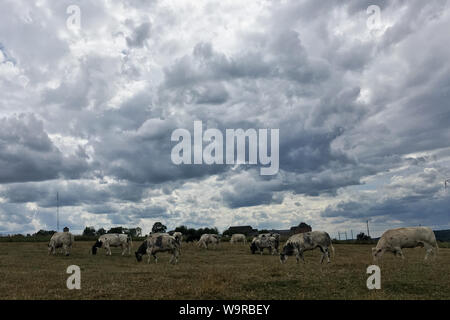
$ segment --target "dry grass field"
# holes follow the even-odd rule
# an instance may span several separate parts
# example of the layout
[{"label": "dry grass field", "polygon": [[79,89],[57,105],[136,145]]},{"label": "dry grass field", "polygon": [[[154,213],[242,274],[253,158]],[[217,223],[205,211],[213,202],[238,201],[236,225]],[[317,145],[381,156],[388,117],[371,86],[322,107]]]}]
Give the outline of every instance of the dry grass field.
[{"label": "dry grass field", "polygon": [[[137,263],[134,257],[121,257],[119,249],[113,249],[113,256],[106,257],[102,248],[97,256],[89,255],[90,242],[76,242],[71,256],[47,256],[47,243],[0,243],[0,290],[3,299],[223,299],[450,299],[450,249],[441,249],[435,262],[423,262],[424,249],[405,249],[406,262],[387,254],[381,262],[381,290],[368,290],[366,286],[366,267],[371,264],[371,245],[335,245],[336,255],[330,264],[319,265],[320,250],[305,253],[306,264],[295,264],[295,258],[290,257],[285,265],[280,264],[277,256],[251,254],[248,245],[223,243],[215,250],[200,249],[193,244],[183,244],[179,265],[168,265],[170,255],[160,252],[158,263]],[[66,285],[66,269],[71,263],[81,267],[81,290],[67,290]],[[134,250],[140,244],[134,242]]]}]

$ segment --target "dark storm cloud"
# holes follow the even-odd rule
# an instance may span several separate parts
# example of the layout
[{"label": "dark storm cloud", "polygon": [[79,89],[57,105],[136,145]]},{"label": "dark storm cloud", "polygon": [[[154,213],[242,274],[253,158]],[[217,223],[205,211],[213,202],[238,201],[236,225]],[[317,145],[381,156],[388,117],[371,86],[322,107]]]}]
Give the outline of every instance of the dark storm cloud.
[{"label": "dark storm cloud", "polygon": [[88,170],[88,165],[85,158],[79,154],[67,155],[63,155],[58,148],[56,148],[49,138],[43,127],[43,123],[31,114],[0,119],[0,183],[20,182],[31,181],[40,181],[64,177],[71,179],[79,178],[82,174]]},{"label": "dark storm cloud", "polygon": [[391,218],[400,219],[403,221],[407,221],[411,224],[423,224],[435,226],[444,225],[448,225],[448,207],[450,204],[450,197],[441,198],[439,199],[427,198],[416,196],[409,196],[399,199],[388,199],[374,203],[367,203],[352,201],[339,203],[335,208],[327,208],[322,214],[323,217],[344,217],[348,219],[354,219],[361,220],[367,218],[375,218],[381,216],[384,218],[376,221],[387,220]]},{"label": "dark storm cloud", "polygon": [[[41,223],[51,225],[56,192],[60,192],[60,206],[118,224],[130,224],[155,218],[197,226],[211,226],[222,218],[221,210],[248,210],[261,205],[260,215],[242,214],[237,221],[244,223],[250,217],[261,226],[279,225],[295,218],[275,209],[286,205],[287,194],[299,197],[292,202],[308,206],[300,197],[309,196],[332,202],[319,218],[313,215],[319,210],[313,207],[311,215],[321,221],[325,218],[353,220],[369,216],[414,221],[418,219],[435,223],[442,222],[448,200],[440,194],[437,177],[424,169],[434,168],[446,172],[450,137],[448,101],[450,89],[449,48],[445,45],[450,24],[447,18],[449,9],[446,1],[352,1],[347,2],[293,1],[271,2],[253,12],[258,3],[226,6],[210,3],[167,5],[157,1],[126,1],[108,4],[79,1],[83,26],[78,33],[66,29],[67,1],[40,6],[18,2],[8,3],[0,16],[0,83],[4,89],[0,105],[0,195],[3,207],[0,224],[10,220],[14,228],[21,223],[33,229],[26,204],[35,203],[42,212]],[[275,176],[261,177],[254,166],[174,165],[170,159],[172,130],[183,127],[192,133],[194,120],[203,120],[204,129],[280,128],[280,172]],[[382,28],[376,32],[367,31],[368,5],[380,5]],[[403,188],[409,182],[401,180],[412,176],[421,182],[421,188]],[[377,192],[369,197],[355,191],[370,187],[375,183]],[[30,82],[24,89],[17,80],[24,75]],[[65,223],[82,226],[73,219]],[[24,216],[13,212],[23,209]]]}]

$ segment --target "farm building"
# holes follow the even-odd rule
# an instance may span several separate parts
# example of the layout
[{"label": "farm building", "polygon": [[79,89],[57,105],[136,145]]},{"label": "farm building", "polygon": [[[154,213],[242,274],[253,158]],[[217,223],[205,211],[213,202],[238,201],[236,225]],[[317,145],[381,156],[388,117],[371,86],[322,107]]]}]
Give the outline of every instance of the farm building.
[{"label": "farm building", "polygon": [[223,232],[230,235],[240,233],[240,234],[244,234],[247,236],[254,236],[258,235],[258,230],[253,228],[250,226],[232,226],[225,232]]}]

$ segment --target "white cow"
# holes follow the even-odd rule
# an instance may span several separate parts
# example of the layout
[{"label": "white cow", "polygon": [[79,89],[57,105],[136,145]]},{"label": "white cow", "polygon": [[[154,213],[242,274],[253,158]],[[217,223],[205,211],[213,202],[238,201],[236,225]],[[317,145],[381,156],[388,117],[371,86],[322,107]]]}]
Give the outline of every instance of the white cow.
[{"label": "white cow", "polygon": [[112,255],[111,251],[111,247],[122,247],[122,257],[128,251],[129,256],[131,254],[132,240],[130,235],[124,234],[112,233],[110,234],[105,234],[100,236],[92,248],[92,253],[94,256],[97,252],[97,248],[103,247],[106,251],[106,255]]},{"label": "white cow", "polygon": [[231,237],[230,243],[234,244],[232,243],[243,242],[245,245],[247,241],[246,240],[246,236],[243,234],[233,234]]},{"label": "white cow", "polygon": [[287,256],[292,255],[295,253],[297,262],[298,263],[300,258],[305,262],[303,255],[303,251],[312,250],[319,247],[322,253],[322,256],[320,261],[322,264],[325,257],[326,257],[329,264],[330,261],[330,256],[328,248],[329,246],[331,248],[334,255],[334,247],[332,246],[331,239],[328,233],[321,231],[314,231],[310,232],[295,234],[288,239],[280,255],[280,260],[282,264],[287,260]]},{"label": "white cow", "polygon": [[202,246],[207,249],[208,249],[208,245],[211,244],[215,245],[216,248],[219,242],[219,236],[216,234],[203,234],[199,240],[197,244],[197,246],[201,247]]},{"label": "white cow", "polygon": [[399,255],[404,260],[404,256],[401,249],[406,248],[425,247],[426,251],[425,260],[427,260],[429,253],[432,252],[434,258],[438,250],[438,247],[435,235],[431,228],[425,227],[409,227],[405,228],[392,229],[385,231],[379,240],[376,247],[372,249],[373,258],[375,262],[387,251],[392,252],[395,256]]},{"label": "white cow", "polygon": [[56,254],[56,249],[61,247],[64,251],[64,253],[67,257],[70,253],[70,251],[74,242],[74,235],[69,232],[57,232],[52,235],[52,236],[49,242],[48,249],[48,254],[50,255],[51,253]]}]

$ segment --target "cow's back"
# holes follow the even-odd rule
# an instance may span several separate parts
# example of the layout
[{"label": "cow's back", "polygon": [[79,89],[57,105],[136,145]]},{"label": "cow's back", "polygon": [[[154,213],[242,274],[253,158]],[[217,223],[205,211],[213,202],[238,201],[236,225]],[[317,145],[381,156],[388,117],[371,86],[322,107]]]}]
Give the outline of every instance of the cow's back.
[{"label": "cow's back", "polygon": [[390,229],[384,232],[379,241],[376,247],[381,247],[383,246],[392,248],[397,247],[406,248],[410,248],[426,244],[434,245],[436,241],[434,233],[431,228],[425,227],[407,227],[403,228]]}]

